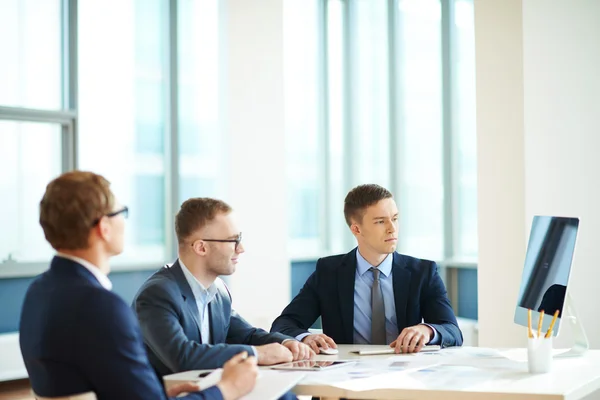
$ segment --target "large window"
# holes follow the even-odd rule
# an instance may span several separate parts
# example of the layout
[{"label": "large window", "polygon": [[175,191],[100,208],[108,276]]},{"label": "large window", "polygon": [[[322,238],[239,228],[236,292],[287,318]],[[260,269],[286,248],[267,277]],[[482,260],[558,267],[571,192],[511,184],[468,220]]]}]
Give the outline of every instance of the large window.
[{"label": "large window", "polygon": [[22,262],[44,261],[51,257],[52,250],[46,241],[39,225],[39,203],[48,182],[62,171],[61,125],[56,124],[10,121],[0,120],[0,172],[0,196],[2,203],[0,210],[0,217],[3,227],[0,231],[0,261],[11,260]]},{"label": "large window", "polygon": [[222,150],[226,145],[220,124],[222,109],[220,34],[220,0],[185,0],[179,2],[178,19],[178,82],[179,94],[178,98],[179,110],[178,122],[179,140],[179,197],[181,201],[191,197],[211,196],[216,197],[224,197],[226,190],[224,186],[225,179],[218,179],[227,174],[226,168],[228,164],[222,156]]},{"label": "large window", "polygon": [[[78,20],[79,92],[79,168],[103,174],[111,183],[113,191],[131,210],[126,236],[125,251],[115,260],[115,264],[163,261],[167,259],[165,241],[167,232],[165,214],[167,161],[166,152],[166,139],[169,133],[168,116],[168,2],[163,0],[105,0],[80,2]],[[110,23],[110,30],[99,27]]]},{"label": "large window", "polygon": [[0,178],[0,193],[6,201],[0,215],[10,229],[0,229],[0,276],[36,274],[45,269],[53,251],[46,242],[38,222],[40,199],[47,183],[62,172],[75,168],[94,171],[107,177],[118,200],[130,207],[124,252],[113,260],[113,269],[154,268],[172,259],[177,252],[172,222],[183,198],[199,196],[224,197],[228,162],[221,156],[226,144],[219,125],[222,118],[220,35],[220,0],[106,0],[66,1],[0,0],[0,39],[0,51],[5,57],[0,69],[0,168],[5,171]]},{"label": "large window", "polygon": [[[456,261],[474,260],[477,254],[476,227],[476,173],[475,142],[473,10],[472,0],[330,0],[310,2],[298,0],[286,0],[290,17],[286,27],[286,116],[287,160],[289,172],[290,236],[301,250],[291,253],[303,259],[347,251],[355,245],[343,218],[343,200],[348,190],[359,184],[378,183],[392,190],[400,211],[399,252],[439,261],[450,268]],[[300,246],[303,235],[311,239],[311,246]]]},{"label": "large window", "polygon": [[61,53],[62,39],[62,0],[0,0],[0,53],[2,57],[0,64],[0,106],[25,107],[37,109],[52,109],[57,110],[62,108],[62,78],[63,74]]}]

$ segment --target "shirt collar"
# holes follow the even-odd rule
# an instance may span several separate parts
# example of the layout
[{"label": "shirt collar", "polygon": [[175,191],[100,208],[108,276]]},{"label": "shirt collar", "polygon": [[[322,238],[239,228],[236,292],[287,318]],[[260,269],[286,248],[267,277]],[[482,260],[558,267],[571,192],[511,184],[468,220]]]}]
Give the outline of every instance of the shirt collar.
[{"label": "shirt collar", "polygon": [[[357,263],[357,271],[361,276],[367,272],[373,266],[361,255],[359,250],[357,249],[356,253]],[[390,253],[382,262],[378,267],[377,267],[384,276],[387,277],[391,274],[393,258],[393,253]]]},{"label": "shirt collar", "polygon": [[214,283],[207,288],[205,288],[189,270],[185,265],[181,259],[179,259],[179,263],[185,276],[187,281],[191,288],[193,293],[197,300],[202,300],[202,297],[207,296],[207,303],[210,303],[215,296],[217,291],[216,285]]},{"label": "shirt collar", "polygon": [[78,257],[58,252],[57,252],[56,256],[70,260],[75,262],[81,265],[91,272],[101,285],[107,290],[112,290],[112,283],[105,273],[103,273],[100,268],[96,266],[88,261]]}]

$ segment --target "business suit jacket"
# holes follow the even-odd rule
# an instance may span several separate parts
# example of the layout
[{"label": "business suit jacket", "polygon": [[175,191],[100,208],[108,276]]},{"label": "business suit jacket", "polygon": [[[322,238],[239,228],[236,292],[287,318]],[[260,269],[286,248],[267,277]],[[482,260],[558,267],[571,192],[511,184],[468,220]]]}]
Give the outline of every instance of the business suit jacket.
[{"label": "business suit jacket", "polygon": [[[130,308],[120,297],[102,287],[91,272],[76,262],[56,256],[52,261],[49,270],[34,280],[27,292],[22,309],[20,325],[20,342],[21,350],[34,392],[42,397],[59,397],[94,391],[99,400],[125,399],[130,400],[150,400],[167,398],[162,385],[148,361],[137,321]],[[189,395],[184,399],[223,399],[220,391],[214,386],[203,392]]]},{"label": "business suit jacket", "polygon": [[[299,293],[273,323],[271,331],[283,333],[294,337],[305,332],[320,315],[322,319],[323,332],[339,344],[353,344],[354,328],[354,293],[355,275],[357,266],[356,255],[357,248],[347,254],[332,256],[319,259],[315,271],[309,278]],[[462,336],[452,309],[443,283],[438,273],[434,262],[394,253],[392,269],[394,298],[399,332],[404,328],[419,324],[422,320],[435,328],[440,336],[440,343],[443,347],[462,345]]]},{"label": "business suit jacket", "polygon": [[137,314],[148,351],[150,361],[160,375],[195,369],[209,369],[222,367],[225,362],[236,354],[245,351],[252,355],[251,345],[261,345],[275,342],[280,343],[291,337],[277,333],[271,334],[261,329],[254,328],[231,308],[231,295],[222,280],[218,279],[213,283],[218,289],[215,297],[208,306],[209,312],[211,336],[211,343],[203,343],[200,333],[199,313],[195,298],[178,261],[171,266],[166,266],[155,273],[144,283],[134,299],[133,306]]}]

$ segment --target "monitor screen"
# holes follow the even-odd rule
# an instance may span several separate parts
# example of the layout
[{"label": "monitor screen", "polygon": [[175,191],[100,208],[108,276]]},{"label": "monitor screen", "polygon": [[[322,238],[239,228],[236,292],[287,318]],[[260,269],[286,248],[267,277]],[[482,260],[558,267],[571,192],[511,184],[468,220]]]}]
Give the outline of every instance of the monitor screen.
[{"label": "monitor screen", "polygon": [[527,310],[532,309],[533,329],[537,329],[539,314],[543,309],[545,314],[542,326],[542,330],[546,331],[556,311],[560,314],[554,326],[554,335],[558,334],[571,268],[579,222],[578,218],[542,216],[535,216],[532,224],[521,281],[519,295],[515,312],[515,323],[527,326]]}]

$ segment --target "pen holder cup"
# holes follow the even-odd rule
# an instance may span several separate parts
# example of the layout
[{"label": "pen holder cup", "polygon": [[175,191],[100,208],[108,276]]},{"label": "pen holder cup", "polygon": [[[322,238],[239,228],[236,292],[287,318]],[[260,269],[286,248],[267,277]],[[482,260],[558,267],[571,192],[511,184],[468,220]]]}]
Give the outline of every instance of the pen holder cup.
[{"label": "pen holder cup", "polygon": [[527,353],[528,357],[528,369],[530,374],[540,374],[549,372],[551,369],[553,358],[553,354],[552,337],[546,338],[543,337],[539,338],[528,338],[528,349]]}]

